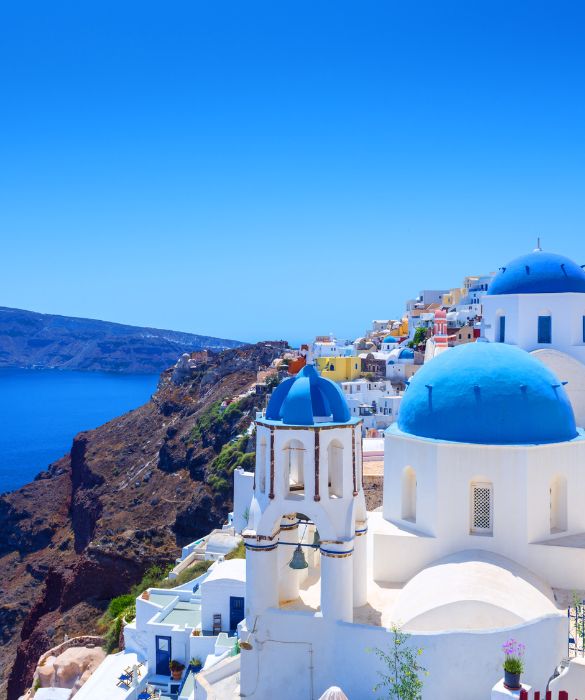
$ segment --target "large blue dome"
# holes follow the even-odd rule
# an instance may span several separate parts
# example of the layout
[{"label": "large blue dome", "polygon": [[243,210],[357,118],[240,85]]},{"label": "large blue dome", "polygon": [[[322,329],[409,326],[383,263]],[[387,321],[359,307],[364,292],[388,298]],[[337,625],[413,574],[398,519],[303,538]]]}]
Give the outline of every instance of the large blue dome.
[{"label": "large blue dome", "polygon": [[534,252],[517,258],[500,269],[493,279],[488,289],[488,295],[572,292],[578,292],[585,293],[585,271],[576,263],[565,256],[541,251]]},{"label": "large blue dome", "polygon": [[398,419],[398,427],[402,432],[421,437],[457,442],[484,444],[541,444],[568,441],[577,436],[574,414],[565,390],[560,381],[546,366],[527,352],[517,347],[501,343],[477,342],[458,346],[443,353],[423,366],[411,380],[402,401]]},{"label": "large blue dome", "polygon": [[339,386],[333,382],[320,376],[312,365],[306,365],[293,377],[287,379],[277,386],[272,395],[266,411],[266,419],[292,425],[312,425],[326,420],[338,423],[345,423],[349,421],[351,416],[347,403]]}]

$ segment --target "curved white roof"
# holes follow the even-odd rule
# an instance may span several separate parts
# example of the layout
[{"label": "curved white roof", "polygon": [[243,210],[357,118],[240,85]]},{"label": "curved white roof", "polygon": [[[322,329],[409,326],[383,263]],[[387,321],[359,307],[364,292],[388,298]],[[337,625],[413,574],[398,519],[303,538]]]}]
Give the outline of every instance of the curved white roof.
[{"label": "curved white roof", "polygon": [[215,581],[222,580],[233,580],[245,582],[246,578],[245,574],[246,570],[246,563],[245,559],[237,559],[226,560],[222,562],[218,562],[209,570],[209,574],[202,583],[202,585]]},{"label": "curved white roof", "polygon": [[564,615],[555,605],[553,593],[549,586],[539,579],[531,572],[508,559],[488,552],[471,550],[448,556],[427,567],[409,581],[400,594],[392,612],[392,619],[403,626],[406,631],[486,630],[512,626],[553,614]]}]

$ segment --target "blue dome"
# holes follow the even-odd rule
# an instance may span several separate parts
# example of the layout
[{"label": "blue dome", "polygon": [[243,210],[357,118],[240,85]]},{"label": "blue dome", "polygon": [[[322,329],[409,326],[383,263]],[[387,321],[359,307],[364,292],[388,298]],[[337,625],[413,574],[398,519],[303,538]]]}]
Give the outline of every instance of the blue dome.
[{"label": "blue dome", "polygon": [[412,348],[406,347],[401,350],[399,354],[399,358],[402,359],[414,359],[414,351]]},{"label": "blue dome", "polygon": [[384,338],[383,343],[397,343],[397,339],[394,337],[389,335]]},{"label": "blue dome", "polygon": [[536,358],[520,348],[502,343],[477,342],[458,346],[443,353],[423,366],[410,381],[401,404],[398,420],[398,428],[405,433],[421,437],[457,442],[484,444],[541,444],[568,441],[577,436],[574,414],[565,390],[555,375]]},{"label": "blue dome", "polygon": [[544,293],[575,292],[585,293],[585,271],[576,263],[564,256],[541,251],[536,251],[527,255],[517,258],[504,267],[495,275],[488,289],[488,295]]},{"label": "blue dome", "polygon": [[345,423],[350,420],[350,413],[347,403],[339,386],[333,382],[320,376],[312,365],[306,365],[293,377],[287,379],[277,386],[272,395],[266,411],[266,420],[281,421],[285,424],[296,425],[312,425],[316,423],[316,418],[328,418],[331,422]]}]

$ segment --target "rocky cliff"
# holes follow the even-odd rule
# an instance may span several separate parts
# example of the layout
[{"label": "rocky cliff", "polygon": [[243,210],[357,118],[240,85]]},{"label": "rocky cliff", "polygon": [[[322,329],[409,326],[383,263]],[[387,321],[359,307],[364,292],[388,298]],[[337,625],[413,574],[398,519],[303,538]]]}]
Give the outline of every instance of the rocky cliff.
[{"label": "rocky cliff", "polygon": [[[282,343],[263,343],[209,355],[207,362],[200,364],[178,385],[171,381],[171,370],[163,372],[157,392],[147,404],[95,430],[77,435],[70,453],[25,487],[0,498],[0,699],[16,700],[30,682],[38,656],[68,635],[95,633],[97,620],[111,598],[128,591],[150,565],[170,562],[179,552],[180,547],[222,523],[231,507],[230,474],[238,459],[245,459],[245,439],[233,440],[248,424],[263,401],[248,391],[255,381],[257,371],[282,353]],[[223,411],[220,401],[238,396],[238,401]]]},{"label": "rocky cliff", "polygon": [[221,350],[241,346],[238,341],[158,329],[138,327],[95,320],[36,313],[12,308],[0,307],[0,367],[49,368],[90,371],[108,371],[128,373],[158,373],[173,363],[183,353],[201,349]]}]

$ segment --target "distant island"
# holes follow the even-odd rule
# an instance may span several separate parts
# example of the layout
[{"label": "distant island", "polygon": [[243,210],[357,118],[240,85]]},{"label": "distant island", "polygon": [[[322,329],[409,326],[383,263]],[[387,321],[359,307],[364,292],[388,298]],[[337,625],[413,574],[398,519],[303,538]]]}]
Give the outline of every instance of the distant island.
[{"label": "distant island", "polygon": [[52,315],[5,307],[0,307],[0,368],[53,369],[87,371],[103,371],[123,373],[158,373],[176,362],[181,353],[204,349],[220,351],[241,346],[239,341],[173,331],[127,325],[98,320]]}]

